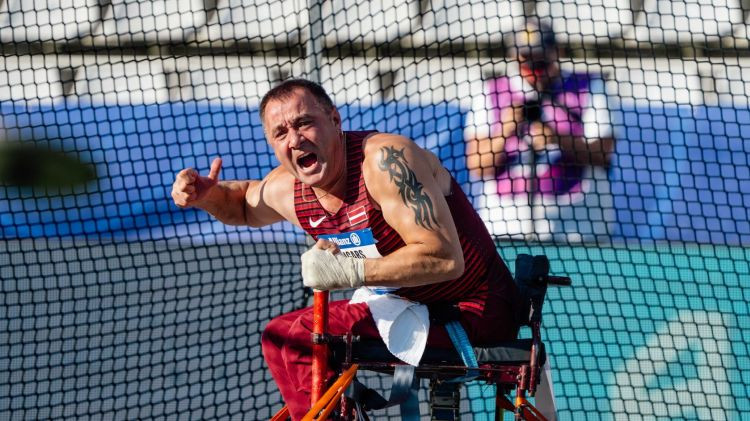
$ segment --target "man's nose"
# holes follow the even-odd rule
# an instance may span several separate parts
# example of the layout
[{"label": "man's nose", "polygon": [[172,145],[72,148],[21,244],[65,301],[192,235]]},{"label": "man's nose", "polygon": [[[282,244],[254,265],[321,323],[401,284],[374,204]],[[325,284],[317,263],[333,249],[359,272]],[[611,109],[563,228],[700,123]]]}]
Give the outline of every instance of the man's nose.
[{"label": "man's nose", "polygon": [[294,149],[298,148],[304,140],[300,132],[297,130],[291,129],[288,134],[289,138],[288,141],[288,147]]}]

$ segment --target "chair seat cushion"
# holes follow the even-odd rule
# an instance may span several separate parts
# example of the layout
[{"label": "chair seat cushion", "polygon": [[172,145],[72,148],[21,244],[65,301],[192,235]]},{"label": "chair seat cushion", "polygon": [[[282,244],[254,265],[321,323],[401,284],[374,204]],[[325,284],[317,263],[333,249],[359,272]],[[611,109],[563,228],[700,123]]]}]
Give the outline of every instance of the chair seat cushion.
[{"label": "chair seat cushion", "polygon": [[[473,347],[479,364],[514,365],[529,363],[531,351],[532,339],[521,339],[503,342],[491,347]],[[383,342],[378,340],[364,340],[353,343],[352,348],[352,361],[357,363],[378,362],[399,362],[399,360],[390,353]],[[457,351],[453,348],[427,348],[421,360],[421,365],[463,365],[463,361]],[[335,360],[341,360],[345,354],[344,345],[340,343],[332,346]],[[544,364],[546,356],[544,347],[542,343],[540,358],[540,365]]]}]

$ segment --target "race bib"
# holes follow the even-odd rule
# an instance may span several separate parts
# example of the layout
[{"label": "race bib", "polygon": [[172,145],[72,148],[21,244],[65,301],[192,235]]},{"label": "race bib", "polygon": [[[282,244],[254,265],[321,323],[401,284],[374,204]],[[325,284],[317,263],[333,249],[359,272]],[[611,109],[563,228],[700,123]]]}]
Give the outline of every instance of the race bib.
[{"label": "race bib", "polygon": [[375,239],[370,228],[366,228],[355,231],[337,234],[329,234],[319,235],[319,238],[325,239],[333,242],[337,244],[343,255],[356,258],[379,258],[383,256],[378,252]]}]

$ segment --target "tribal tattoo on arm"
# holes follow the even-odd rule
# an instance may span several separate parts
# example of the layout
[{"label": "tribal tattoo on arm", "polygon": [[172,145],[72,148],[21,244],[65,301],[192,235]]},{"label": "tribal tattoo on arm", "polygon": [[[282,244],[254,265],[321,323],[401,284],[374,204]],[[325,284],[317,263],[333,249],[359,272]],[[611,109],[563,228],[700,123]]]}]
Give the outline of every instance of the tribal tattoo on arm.
[{"label": "tribal tattoo on arm", "polygon": [[433,230],[439,225],[434,213],[433,204],[430,198],[423,190],[423,186],[417,179],[415,174],[408,165],[403,153],[404,148],[399,150],[394,147],[385,146],[380,149],[381,153],[381,158],[379,164],[379,168],[383,171],[387,172],[391,181],[398,187],[402,201],[415,212],[415,222],[426,229]]}]

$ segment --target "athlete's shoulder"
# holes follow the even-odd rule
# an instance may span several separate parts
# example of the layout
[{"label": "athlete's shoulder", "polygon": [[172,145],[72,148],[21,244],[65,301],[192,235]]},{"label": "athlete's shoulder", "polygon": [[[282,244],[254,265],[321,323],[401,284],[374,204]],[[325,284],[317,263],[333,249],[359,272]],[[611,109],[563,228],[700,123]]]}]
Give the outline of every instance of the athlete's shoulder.
[{"label": "athlete's shoulder", "polygon": [[294,176],[280,165],[269,172],[262,181],[260,189],[264,198],[269,205],[280,213],[286,215],[293,203],[295,180]]},{"label": "athlete's shoulder", "polygon": [[413,164],[428,165],[433,171],[441,165],[438,158],[431,152],[421,147],[411,139],[402,135],[386,133],[379,133],[368,138],[364,147],[365,165],[375,165],[380,166],[383,160],[395,158],[401,158]]},{"label": "athlete's shoulder", "polygon": [[418,149],[422,150],[410,139],[401,135],[389,133],[374,133],[374,134],[366,138],[364,142],[363,148],[365,159],[376,157],[384,147],[388,147]]},{"label": "athlete's shoulder", "polygon": [[289,185],[293,187],[295,178],[291,173],[281,166],[277,166],[268,173],[264,178],[268,183],[273,183],[274,185],[278,185],[278,187],[285,186]]},{"label": "athlete's shoulder", "polygon": [[411,140],[401,135],[386,133],[379,133],[368,138],[363,146],[364,155],[362,169],[365,185],[372,196],[377,200],[376,193],[382,189],[390,177],[383,177],[384,173],[389,173],[389,169],[394,166],[401,168],[420,163],[424,161],[424,151]]},{"label": "athlete's shoulder", "polygon": [[[450,175],[442,165],[438,157],[430,151],[422,148],[409,138],[395,134],[380,134],[369,139],[365,148],[365,155],[363,169],[366,184],[371,180],[382,180],[382,173],[395,165],[424,174],[430,174],[440,180],[450,179]],[[451,188],[448,181],[447,189]]]},{"label": "athlete's shoulder", "polygon": [[296,218],[293,212],[294,183],[291,175],[281,168],[274,168],[261,180],[250,180],[245,196],[247,204],[246,219],[248,225],[258,227],[268,225],[285,219],[294,223]]}]

